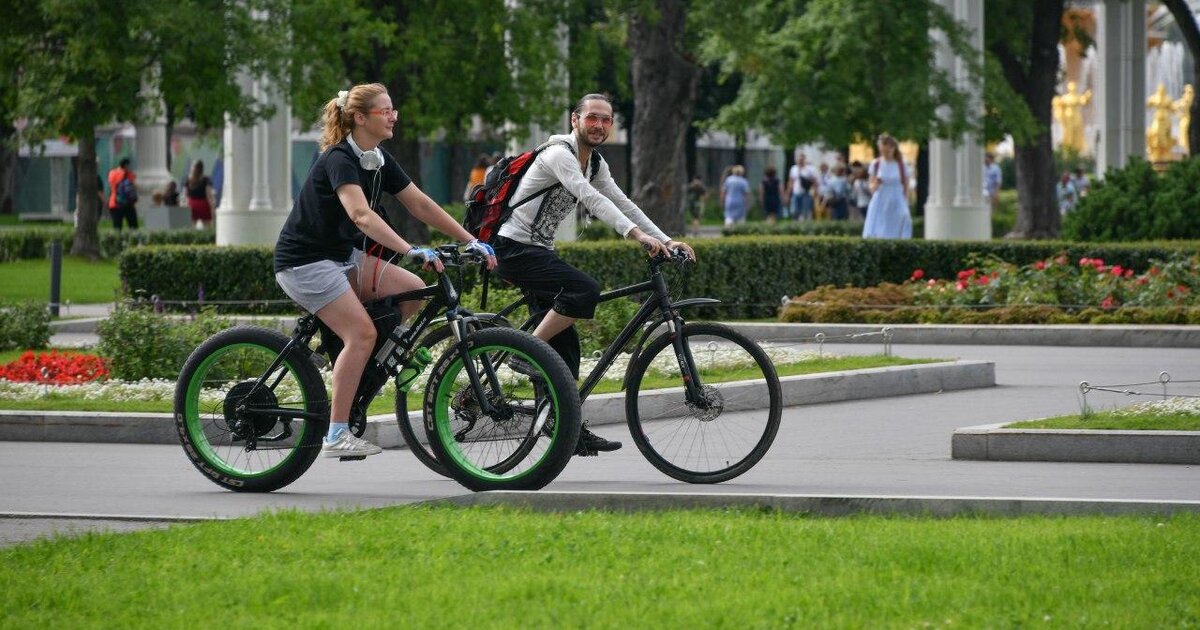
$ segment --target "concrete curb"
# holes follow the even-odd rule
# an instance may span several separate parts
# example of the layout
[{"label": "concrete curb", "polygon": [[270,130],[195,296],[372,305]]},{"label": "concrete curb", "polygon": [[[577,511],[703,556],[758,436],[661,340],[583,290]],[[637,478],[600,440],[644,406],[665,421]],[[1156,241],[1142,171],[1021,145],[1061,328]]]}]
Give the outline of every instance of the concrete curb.
[{"label": "concrete curb", "polygon": [[[811,404],[987,387],[995,386],[994,363],[979,361],[952,362],[912,365],[784,377],[781,381],[785,406]],[[41,441],[175,444],[178,440],[172,413],[47,412],[31,411],[0,411],[0,441]],[[593,424],[625,423],[625,392],[591,396],[584,405],[583,414]],[[395,448],[404,445],[392,414],[370,417],[365,438],[385,448]],[[728,396],[756,401],[764,399],[765,383],[743,380],[725,391]],[[641,398],[678,396],[679,388],[644,394]]]},{"label": "concrete curb", "polygon": [[1003,429],[1004,424],[991,424],[957,429],[951,437],[952,458],[965,460],[1087,462],[1173,464],[1200,464],[1200,431],[1075,430],[1057,429]]},{"label": "concrete curb", "polygon": [[827,343],[854,343],[883,344],[880,335],[852,337],[877,332],[886,327],[891,330],[894,344],[1087,346],[1200,348],[1200,326],[1146,325],[957,325],[890,324],[885,325],[805,323],[727,323],[756,341],[813,341],[817,333],[825,333]]},{"label": "concrete curb", "polygon": [[427,502],[423,505],[451,505],[463,507],[500,505],[547,512],[590,510],[621,511],[711,509],[766,509],[831,517],[865,514],[949,517],[982,515],[1011,517],[1029,515],[1106,515],[1200,513],[1200,501],[1101,500],[1062,498],[1033,499],[1021,498],[794,495],[763,495],[716,493],[691,494],[582,492],[569,493],[544,491],[533,492],[489,492],[458,496]]}]

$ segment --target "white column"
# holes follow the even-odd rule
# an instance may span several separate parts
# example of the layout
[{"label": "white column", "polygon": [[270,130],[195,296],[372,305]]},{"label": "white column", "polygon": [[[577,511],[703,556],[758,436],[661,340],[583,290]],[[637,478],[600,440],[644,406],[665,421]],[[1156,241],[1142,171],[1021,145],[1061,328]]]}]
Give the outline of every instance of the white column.
[{"label": "white column", "polygon": [[217,245],[273,245],[291,207],[291,133],[290,108],[283,96],[267,83],[243,77],[241,85],[243,93],[253,96],[261,102],[274,104],[277,110],[272,117],[248,127],[237,127],[228,117],[224,133],[224,179],[222,197],[215,221]]},{"label": "white column", "polygon": [[[986,240],[991,238],[990,206],[984,198],[982,188],[983,150],[975,136],[965,133],[956,142],[952,139],[932,139],[929,144],[929,194],[925,208],[925,238],[932,240]],[[938,42],[936,62],[939,67],[952,73],[958,88],[968,93],[972,117],[982,117],[982,84],[973,84],[967,70],[967,61],[953,54],[948,48],[944,35],[934,34]],[[970,42],[974,49],[975,62],[982,65],[983,31],[983,3],[971,0],[938,0],[961,23],[972,32]]]},{"label": "white column", "polygon": [[1101,175],[1109,168],[1120,168],[1126,165],[1130,156],[1145,157],[1145,75],[1146,39],[1145,0],[1109,0],[1095,5],[1097,23],[1096,106],[1099,143],[1096,154],[1097,174]]},{"label": "white column", "polygon": [[154,193],[163,190],[172,177],[167,167],[167,137],[165,115],[160,103],[158,112],[145,112],[143,119],[147,121],[135,125],[135,159],[132,166],[136,176],[139,212],[152,206]]}]

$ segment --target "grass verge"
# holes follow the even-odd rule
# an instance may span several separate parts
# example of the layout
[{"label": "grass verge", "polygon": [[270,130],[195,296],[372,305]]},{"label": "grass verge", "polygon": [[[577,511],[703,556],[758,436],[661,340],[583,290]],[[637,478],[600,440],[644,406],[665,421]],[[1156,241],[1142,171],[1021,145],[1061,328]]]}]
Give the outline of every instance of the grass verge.
[{"label": "grass verge", "polygon": [[[148,412],[169,413],[173,410],[172,401],[166,392],[161,400],[125,400],[87,399],[78,394],[65,394],[48,389],[35,400],[22,400],[8,399],[0,395],[0,410],[36,411]],[[780,377],[786,376],[935,362],[939,359],[914,359],[891,356],[876,355],[872,356],[855,356],[819,359],[775,366]],[[379,396],[374,400],[367,411],[370,415],[394,413],[394,387],[386,386]],[[642,390],[678,386],[678,381],[662,377],[652,377],[645,380]],[[605,380],[600,382],[594,390],[595,394],[621,392],[621,380]],[[723,374],[719,381],[741,380],[751,376],[750,372],[731,371]],[[409,407],[414,410],[420,410],[419,396],[409,395]]]},{"label": "grass verge", "polygon": [[1139,430],[1200,431],[1200,415],[1192,413],[1126,413],[1099,412],[1083,416],[1077,414],[1013,423],[1003,427],[1014,429],[1073,429],[1096,430]]},{"label": "grass verge", "polygon": [[[64,256],[62,264],[61,300],[79,304],[113,302],[121,286],[116,260],[102,260],[93,262],[81,257]],[[46,259],[12,261],[0,263],[0,299],[13,300],[34,300],[49,301],[50,261]]]},{"label": "grass verge", "polygon": [[321,627],[342,625],[351,617],[357,627],[461,627],[967,627],[1187,627],[1200,623],[1200,517],[1049,517],[940,519],[864,516],[833,519],[754,511],[688,511],[632,514],[597,512],[546,514],[509,509],[404,507],[362,512],[310,514],[287,512],[241,520],[195,524],[129,534],[88,534],[78,538],[43,541],[0,551],[0,627]]}]

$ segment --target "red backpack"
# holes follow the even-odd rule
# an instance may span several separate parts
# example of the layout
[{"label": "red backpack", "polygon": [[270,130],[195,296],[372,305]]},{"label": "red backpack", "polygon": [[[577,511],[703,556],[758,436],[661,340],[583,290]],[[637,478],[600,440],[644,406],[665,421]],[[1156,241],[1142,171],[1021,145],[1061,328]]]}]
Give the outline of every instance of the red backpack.
[{"label": "red backpack", "polygon": [[[476,185],[468,195],[466,212],[462,225],[474,237],[486,243],[492,243],[500,227],[511,215],[515,209],[561,185],[557,183],[512,204],[512,198],[518,188],[520,180],[532,165],[537,155],[553,144],[546,143],[534,149],[514,156],[506,156],[500,159],[487,174],[484,183]],[[591,174],[594,178],[601,159],[599,153],[593,150],[591,158]],[[556,143],[571,149],[565,141]]]}]

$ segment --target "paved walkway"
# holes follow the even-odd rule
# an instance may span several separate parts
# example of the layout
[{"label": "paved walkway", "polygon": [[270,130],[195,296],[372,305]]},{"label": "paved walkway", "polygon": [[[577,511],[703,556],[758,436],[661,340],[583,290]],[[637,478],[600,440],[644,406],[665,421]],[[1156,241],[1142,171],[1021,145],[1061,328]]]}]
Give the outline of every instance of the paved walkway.
[{"label": "paved walkway", "polygon": [[[1200,378],[1200,350],[1006,346],[896,346],[894,351],[906,357],[950,357],[996,362],[997,388],[787,408],[774,448],[755,469],[735,480],[714,486],[694,486],[675,482],[652,468],[629,442],[627,429],[617,424],[597,428],[600,434],[627,442],[624,449],[601,457],[576,459],[546,491],[567,492],[647,493],[654,495],[733,493],[738,495],[855,497],[874,496],[1192,501],[1200,499],[1200,466],[962,461],[950,459],[950,436],[955,428],[1078,411],[1077,384],[1084,379],[1096,384],[1152,381],[1165,369],[1179,380]],[[318,509],[388,506],[464,495],[457,483],[434,476],[404,450],[389,451],[362,462],[346,463],[321,460],[293,486],[269,495],[237,494],[221,490],[201,476],[185,458],[178,446],[0,442],[0,477],[7,491],[0,496],[0,513],[166,517],[235,517],[275,508]],[[834,350],[848,355],[877,351],[871,346],[843,345]],[[1091,401],[1101,408],[1129,403],[1122,395]],[[0,519],[0,531],[15,527],[11,519]]]},{"label": "paved walkway", "polygon": [[[649,497],[732,493],[740,496],[907,497],[1063,498],[1150,501],[1194,501],[1200,499],[1200,466],[1125,464],[960,461],[950,459],[950,436],[956,428],[1075,412],[1079,408],[1078,383],[1085,380],[1095,385],[1153,382],[1164,369],[1177,381],[1200,379],[1200,350],[1192,348],[1077,347],[1046,345],[913,345],[897,336],[892,350],[902,356],[970,359],[995,362],[997,388],[785,408],[783,424],[772,450],[755,469],[735,480],[715,486],[693,486],[673,481],[652,468],[629,442],[627,429],[621,425],[599,426],[597,433],[627,442],[623,450],[599,457],[574,460],[546,492],[583,493],[647,493]],[[319,460],[303,478],[282,491],[262,496],[225,492],[201,477],[175,445],[150,445],[0,442],[0,479],[7,491],[0,496],[0,514],[25,515],[29,518],[0,518],[0,542],[56,530],[148,526],[120,520],[79,520],[79,516],[149,517],[151,524],[177,518],[237,517],[275,508],[318,509],[386,506],[461,496],[465,491],[453,482],[433,475],[404,450],[388,451],[363,462],[347,463]],[[876,354],[881,345],[871,344],[825,344],[828,350],[842,354]],[[1090,401],[1098,409],[1131,403],[1126,396],[1096,394]],[[79,306],[67,316],[103,316],[106,306]],[[94,343],[94,334],[77,332],[82,343]]]}]

